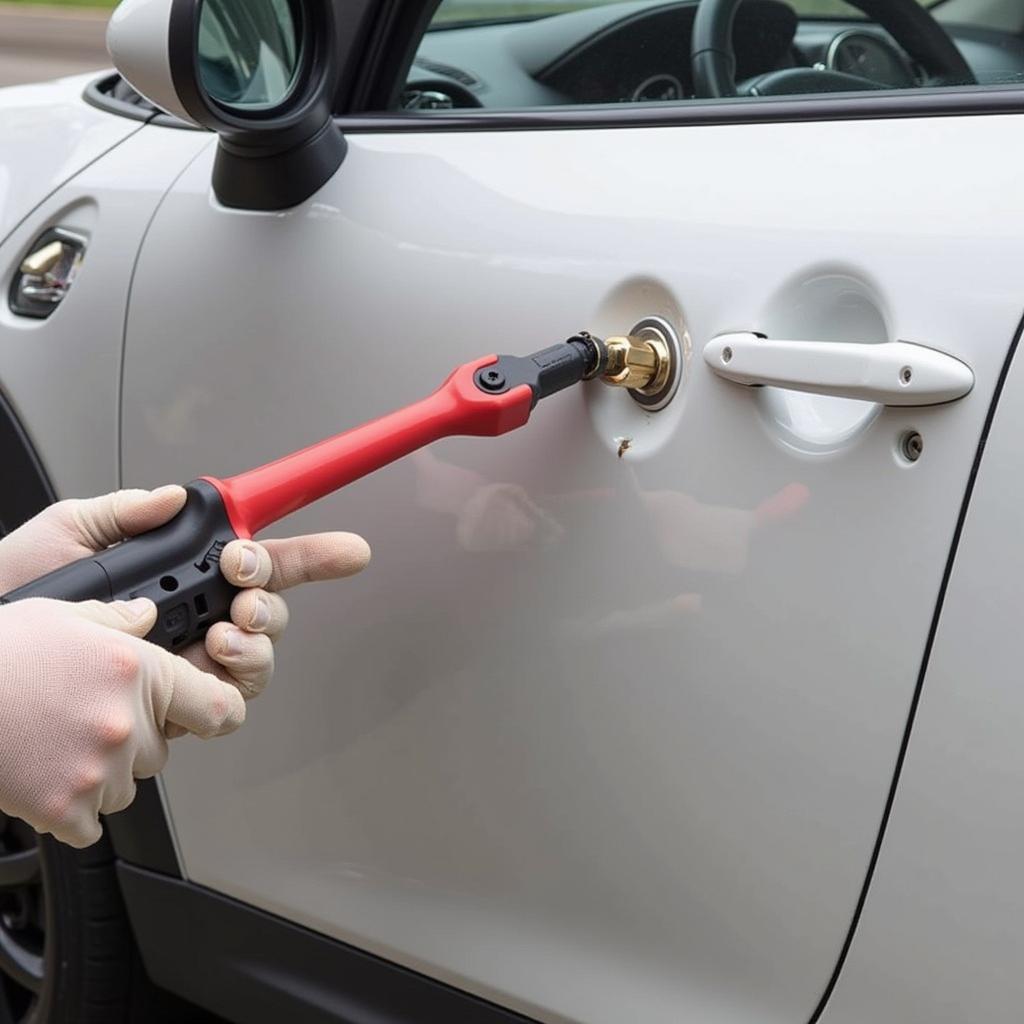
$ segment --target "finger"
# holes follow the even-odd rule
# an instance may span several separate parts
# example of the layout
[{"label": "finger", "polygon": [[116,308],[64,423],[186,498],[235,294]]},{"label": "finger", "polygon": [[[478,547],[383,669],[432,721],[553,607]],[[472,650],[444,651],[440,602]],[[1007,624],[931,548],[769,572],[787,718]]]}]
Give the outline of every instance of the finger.
[{"label": "finger", "polygon": [[[213,657],[207,647],[209,640],[209,633],[204,643],[194,645],[186,649],[181,655],[201,671],[211,675],[238,689],[246,701],[262,692],[273,673],[273,657],[271,645],[271,658],[268,672],[265,679],[254,679],[253,682],[236,678],[229,666],[222,664]],[[169,722],[165,728],[165,734],[168,739],[174,739],[186,734],[186,730]],[[267,640],[265,636],[260,640]]]},{"label": "finger", "polygon": [[117,785],[109,785],[105,787],[99,810],[101,814],[113,814],[124,810],[131,805],[135,798],[137,789],[134,779],[128,778],[123,780]]},{"label": "finger", "polygon": [[251,633],[262,633],[277,641],[288,625],[289,617],[288,607],[284,598],[261,589],[241,591],[234,599],[231,606],[231,619],[236,626]]},{"label": "finger", "polygon": [[[211,658],[206,648],[206,637],[201,641],[194,643],[179,654],[200,671],[214,676],[224,682],[234,686],[234,680],[227,669]],[[167,724],[164,731],[166,736],[170,739],[184,734],[185,730]]]},{"label": "finger", "polygon": [[84,541],[96,551],[100,551],[127,538],[156,528],[172,519],[184,506],[187,496],[183,487],[172,485],[154,491],[136,490],[123,490],[92,499],[79,499],[69,503],[71,513]]},{"label": "finger", "polygon": [[273,571],[271,556],[262,544],[251,541],[236,540],[227,545],[221,555],[220,566],[222,573],[229,582],[236,586],[247,588],[252,587],[264,587],[270,579]]},{"label": "finger", "polygon": [[348,577],[362,571],[370,561],[371,552],[366,540],[355,534],[338,532],[303,536],[287,539],[267,540],[262,543],[273,561],[273,572],[265,588],[271,591],[282,591],[300,584]]},{"label": "finger", "polygon": [[157,610],[155,603],[147,598],[138,598],[131,601],[106,602],[94,601],[80,602],[72,605],[74,612],[82,618],[136,637],[143,638],[151,631],[156,622]]},{"label": "finger", "polygon": [[[171,738],[167,728],[162,733],[157,729],[136,749],[134,761],[131,766],[131,775],[137,779],[146,779],[154,777],[162,771],[168,761],[168,750],[167,739]],[[184,735],[186,731],[176,726],[179,731],[176,735]]]},{"label": "finger", "polygon": [[206,651],[212,659],[227,670],[245,698],[250,699],[258,695],[266,686],[273,674],[274,666],[274,650],[272,642],[267,635],[248,633],[229,623],[216,623],[206,637]]},{"label": "finger", "polygon": [[[206,637],[203,642],[195,644],[186,649],[181,655],[202,672],[212,675],[242,692],[243,698],[247,699],[247,695],[243,692],[239,683],[232,675],[228,668],[214,660],[206,648]],[[187,735],[187,730],[178,725],[169,722],[165,724],[164,734],[169,741]]]},{"label": "finger", "polygon": [[65,814],[60,821],[41,831],[50,833],[59,841],[77,849],[83,849],[93,845],[102,838],[102,829],[95,808],[80,806],[74,812]]},{"label": "finger", "polygon": [[[167,742],[188,735],[188,730],[177,724],[165,720],[162,733],[158,733],[158,745],[151,750],[140,751],[133,766],[133,776],[140,779],[150,778],[162,771],[169,754]],[[230,675],[207,655],[203,642],[197,642],[184,649],[179,655],[200,671],[214,676],[226,683],[233,684]]]},{"label": "finger", "polygon": [[197,669],[190,661],[151,645],[147,649],[146,669],[154,673],[152,684],[154,699],[159,702],[155,709],[157,725],[166,729],[166,723],[177,725],[202,738],[224,735],[237,729],[245,719],[245,702],[237,689],[214,675]]}]

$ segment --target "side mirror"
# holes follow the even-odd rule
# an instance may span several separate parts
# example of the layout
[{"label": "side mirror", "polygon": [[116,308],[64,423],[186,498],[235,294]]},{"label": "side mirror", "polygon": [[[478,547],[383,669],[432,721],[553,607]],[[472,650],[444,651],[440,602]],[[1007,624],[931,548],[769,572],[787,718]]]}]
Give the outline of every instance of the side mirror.
[{"label": "side mirror", "polygon": [[325,0],[123,0],[111,17],[106,42],[118,71],[139,93],[169,113],[219,133],[219,143],[212,183],[218,201],[229,207],[257,210],[281,210],[305,201],[333,175],[344,159],[347,144],[332,118],[332,101],[339,74],[338,61],[342,49],[334,4]]}]

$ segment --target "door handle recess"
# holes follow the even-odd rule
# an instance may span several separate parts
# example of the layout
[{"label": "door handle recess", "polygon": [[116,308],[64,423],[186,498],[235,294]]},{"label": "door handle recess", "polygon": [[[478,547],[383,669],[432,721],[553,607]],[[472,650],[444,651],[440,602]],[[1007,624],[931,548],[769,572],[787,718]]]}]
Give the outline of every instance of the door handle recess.
[{"label": "door handle recess", "polygon": [[966,396],[974,386],[974,374],[969,366],[957,358],[922,345],[900,341],[875,344],[809,341],[772,340],[751,332],[738,332],[716,336],[704,348],[705,361],[716,374],[733,382],[750,386],[765,385],[817,394],[864,400],[891,406],[925,406],[950,402]]}]

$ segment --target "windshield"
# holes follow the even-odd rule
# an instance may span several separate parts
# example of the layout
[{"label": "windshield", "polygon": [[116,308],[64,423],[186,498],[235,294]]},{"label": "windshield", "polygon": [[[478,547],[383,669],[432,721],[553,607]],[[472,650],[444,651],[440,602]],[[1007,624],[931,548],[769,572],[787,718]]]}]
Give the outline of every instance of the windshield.
[{"label": "windshield", "polygon": [[[595,7],[621,0],[443,0],[436,12],[430,26],[431,29],[451,27],[460,24],[531,19]],[[791,5],[801,18],[825,17],[863,19],[865,14],[842,0],[788,0]],[[942,0],[919,0],[924,6],[931,7]]]}]

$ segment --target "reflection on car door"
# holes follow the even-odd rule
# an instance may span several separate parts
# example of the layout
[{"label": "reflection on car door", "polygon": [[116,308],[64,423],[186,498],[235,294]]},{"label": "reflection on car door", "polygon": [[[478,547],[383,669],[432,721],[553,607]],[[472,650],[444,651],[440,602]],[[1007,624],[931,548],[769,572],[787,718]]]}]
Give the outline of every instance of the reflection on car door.
[{"label": "reflection on car door", "polygon": [[[662,316],[688,347],[684,382],[670,407],[650,414],[621,393],[581,388],[539,408],[529,429],[503,439],[446,441],[293,517],[287,530],[358,529],[372,542],[376,560],[360,579],[297,592],[275,682],[237,736],[175,758],[164,780],[189,878],[547,1021],[809,1020],[832,974],[866,877],[980,430],[1024,302],[1017,119],[989,117],[533,132],[353,134],[344,167],[309,203],[281,215],[255,215],[218,208],[209,198],[212,152],[183,174],[156,216],[137,265],[128,324],[123,441],[126,481],[139,485],[235,472],[421,396],[458,363],[492,351],[527,352],[579,330],[622,334],[645,317]],[[902,410],[734,384],[712,375],[699,356],[708,339],[728,329],[819,341],[920,341],[965,360],[977,375],[973,393],[948,406]],[[986,188],[964,188],[975,166],[986,167]],[[921,435],[921,458],[906,458],[907,432]]]}]

